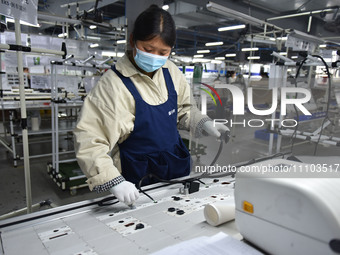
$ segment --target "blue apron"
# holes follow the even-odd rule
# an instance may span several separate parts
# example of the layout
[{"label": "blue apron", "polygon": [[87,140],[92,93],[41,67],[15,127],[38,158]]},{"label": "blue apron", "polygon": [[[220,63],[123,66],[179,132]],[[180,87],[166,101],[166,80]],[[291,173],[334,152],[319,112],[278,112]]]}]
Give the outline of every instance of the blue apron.
[{"label": "blue apron", "polygon": [[[128,138],[123,142],[119,144],[122,174],[125,179],[137,185],[143,177],[151,173],[162,179],[170,180],[171,179],[189,175],[190,171],[190,155],[181,138],[178,132],[177,125],[177,96],[171,76],[167,68],[162,68],[163,73],[168,92],[168,100],[160,105],[150,105],[143,100],[130,78],[125,77],[112,66],[112,69],[119,77],[133,96],[135,101],[135,114],[134,129]],[[145,185],[154,183],[160,180],[153,178],[145,178],[141,185]]]}]

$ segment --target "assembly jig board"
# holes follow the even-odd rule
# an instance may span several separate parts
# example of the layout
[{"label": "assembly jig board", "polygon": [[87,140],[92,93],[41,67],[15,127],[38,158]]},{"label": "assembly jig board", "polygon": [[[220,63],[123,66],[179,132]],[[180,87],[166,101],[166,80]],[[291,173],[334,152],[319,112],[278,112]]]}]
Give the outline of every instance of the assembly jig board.
[{"label": "assembly jig board", "polygon": [[222,201],[234,203],[233,191],[234,179],[230,177],[226,177],[219,179],[201,179],[206,184],[201,184],[198,192],[186,195],[180,194],[180,188],[184,185],[180,184],[171,185],[151,190],[146,192],[158,202],[151,201],[147,196],[142,194],[132,209],[121,203],[110,204],[113,200],[104,202],[101,207],[93,200],[83,202],[56,208],[0,222],[1,240],[0,254],[51,254],[55,255],[78,254],[86,255],[105,254],[149,254],[171,245],[200,236],[211,236],[221,231],[239,239],[239,234],[233,221],[217,227],[210,226],[205,220],[203,210],[206,204]]}]

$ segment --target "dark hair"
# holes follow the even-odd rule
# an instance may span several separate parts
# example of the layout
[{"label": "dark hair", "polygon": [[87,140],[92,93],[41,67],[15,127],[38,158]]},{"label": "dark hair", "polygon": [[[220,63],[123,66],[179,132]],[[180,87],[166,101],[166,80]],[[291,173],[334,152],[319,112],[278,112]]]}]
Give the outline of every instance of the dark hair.
[{"label": "dark hair", "polygon": [[171,16],[168,12],[153,4],[147,9],[140,14],[135,21],[133,30],[132,34],[134,42],[138,41],[136,40],[145,41],[150,40],[157,36],[159,36],[168,46],[173,47],[175,43],[176,37],[176,30],[174,21]]}]

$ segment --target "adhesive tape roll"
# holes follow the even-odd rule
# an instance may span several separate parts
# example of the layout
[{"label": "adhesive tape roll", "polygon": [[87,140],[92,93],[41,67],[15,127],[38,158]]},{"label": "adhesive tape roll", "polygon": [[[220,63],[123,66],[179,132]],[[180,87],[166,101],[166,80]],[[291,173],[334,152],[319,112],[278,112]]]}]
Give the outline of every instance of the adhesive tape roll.
[{"label": "adhesive tape roll", "polygon": [[234,219],[235,217],[235,207],[234,203],[230,202],[217,202],[215,203],[209,204],[205,206],[204,211],[204,215],[206,220],[209,224],[213,226],[217,226],[224,223]]},{"label": "adhesive tape roll", "polygon": [[39,129],[39,118],[37,117],[32,117],[31,119],[32,131],[38,131]]}]

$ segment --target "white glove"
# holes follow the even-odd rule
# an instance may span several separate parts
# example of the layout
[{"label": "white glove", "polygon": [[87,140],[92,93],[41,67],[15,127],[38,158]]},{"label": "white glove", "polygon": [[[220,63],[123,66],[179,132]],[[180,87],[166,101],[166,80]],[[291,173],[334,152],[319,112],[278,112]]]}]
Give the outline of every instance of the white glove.
[{"label": "white glove", "polygon": [[222,134],[230,130],[229,129],[229,128],[223,124],[221,123],[215,123],[215,127],[213,121],[206,121],[203,125],[203,130],[204,130],[210,135],[219,138],[221,135]]},{"label": "white glove", "polygon": [[116,185],[111,188],[110,187],[110,191],[119,201],[124,203],[128,205],[132,205],[139,197],[139,193],[134,184],[130,182],[126,181],[124,181]]}]

